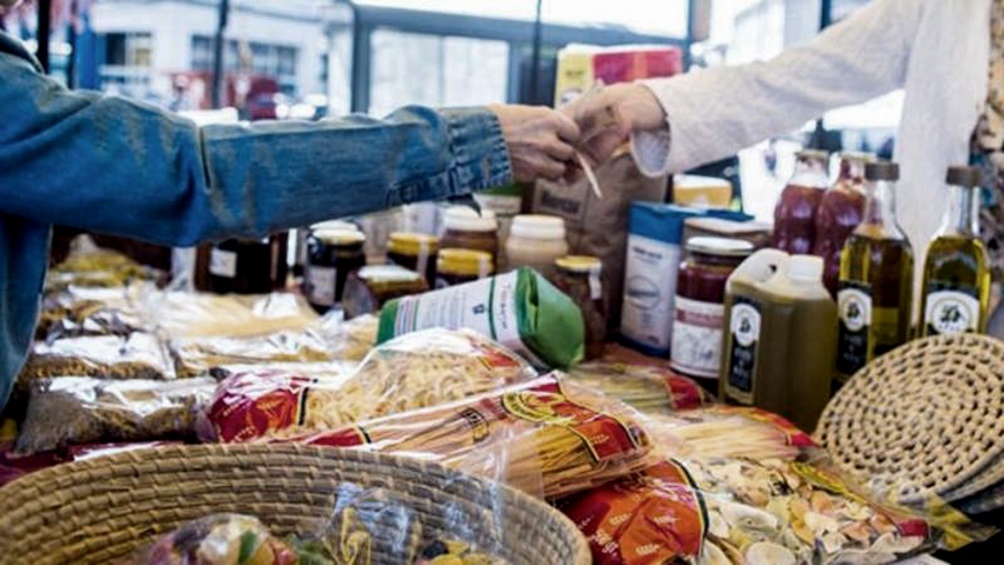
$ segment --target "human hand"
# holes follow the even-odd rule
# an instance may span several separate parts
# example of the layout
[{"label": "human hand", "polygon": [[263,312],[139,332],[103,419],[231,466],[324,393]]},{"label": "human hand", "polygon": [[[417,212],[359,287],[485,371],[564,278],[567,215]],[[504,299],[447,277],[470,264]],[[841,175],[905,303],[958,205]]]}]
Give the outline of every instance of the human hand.
[{"label": "human hand", "polygon": [[510,156],[513,178],[519,182],[531,182],[542,177],[553,181],[572,175],[575,169],[570,166],[575,154],[574,146],[580,139],[580,128],[568,117],[560,112],[548,108],[518,105],[489,105],[488,107],[498,117]]},{"label": "human hand", "polygon": [[599,88],[584,95],[562,107],[561,112],[575,121],[582,132],[578,148],[595,163],[603,163],[626,141],[632,131],[654,130],[666,127],[666,114],[659,101],[650,89],[640,84],[624,83]]}]

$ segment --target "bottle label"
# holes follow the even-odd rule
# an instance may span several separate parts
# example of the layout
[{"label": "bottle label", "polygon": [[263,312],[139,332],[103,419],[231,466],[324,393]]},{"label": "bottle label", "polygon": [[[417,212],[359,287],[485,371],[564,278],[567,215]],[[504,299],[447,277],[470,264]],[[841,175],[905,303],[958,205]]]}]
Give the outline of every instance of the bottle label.
[{"label": "bottle label", "polygon": [[231,279],[235,278],[237,273],[237,252],[224,250],[213,247],[210,254],[209,271],[211,275]]},{"label": "bottle label", "polygon": [[307,270],[308,298],[311,303],[321,306],[333,306],[335,302],[337,272],[335,268],[310,265]]},{"label": "bottle label", "polygon": [[601,278],[599,273],[591,273],[588,278],[590,293],[590,299],[595,301],[602,299],[602,285]]},{"label": "bottle label", "polygon": [[977,289],[972,287],[934,283],[930,283],[926,290],[926,306],[924,316],[924,321],[927,335],[950,335],[977,332],[980,316],[980,307]]},{"label": "bottle label", "polygon": [[671,355],[671,366],[676,370],[691,376],[707,378],[717,378],[721,362],[721,349],[724,308],[723,304],[693,300],[676,295],[675,304],[675,316]]},{"label": "bottle label", "polygon": [[760,341],[762,325],[761,306],[748,298],[737,297],[732,305],[728,341],[729,361],[727,369],[727,394],[732,400],[745,404],[752,404],[756,376],[758,347]]},{"label": "bottle label", "polygon": [[621,320],[621,334],[649,350],[650,355],[665,356],[670,350],[673,318],[673,304],[676,288],[677,273],[681,258],[680,246],[637,235],[630,235],[628,239],[625,267],[624,299]]},{"label": "bottle label", "polygon": [[869,333],[872,317],[872,299],[869,285],[852,282],[840,281],[837,297],[839,324],[838,350],[837,359],[837,371],[840,375],[848,377],[864,367],[868,360],[869,344]]}]

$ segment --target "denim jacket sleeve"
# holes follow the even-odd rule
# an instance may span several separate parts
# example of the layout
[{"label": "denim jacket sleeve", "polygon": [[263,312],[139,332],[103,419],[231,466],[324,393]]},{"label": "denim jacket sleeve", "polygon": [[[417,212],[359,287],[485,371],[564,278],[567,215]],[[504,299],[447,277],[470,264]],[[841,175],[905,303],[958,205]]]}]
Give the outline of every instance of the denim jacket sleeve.
[{"label": "denim jacket sleeve", "polygon": [[38,73],[29,60],[10,53],[0,51],[0,212],[49,224],[59,224],[179,246],[229,236],[259,236],[272,231],[338,217],[354,215],[415,201],[448,198],[507,183],[511,176],[508,156],[497,118],[485,109],[436,110],[408,106],[381,120],[358,116],[319,122],[279,122],[198,127],[189,121],[145,104],[94,93],[70,91]]}]

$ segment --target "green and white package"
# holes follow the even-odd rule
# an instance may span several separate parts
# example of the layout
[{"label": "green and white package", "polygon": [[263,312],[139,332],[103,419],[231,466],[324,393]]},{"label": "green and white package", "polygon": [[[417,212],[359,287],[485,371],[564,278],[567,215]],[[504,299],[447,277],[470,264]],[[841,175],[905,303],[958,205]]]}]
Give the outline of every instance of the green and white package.
[{"label": "green and white package", "polygon": [[582,360],[584,345],[584,328],[580,309],[574,302],[533,269],[521,268],[513,272],[460,285],[391,301],[384,308],[380,317],[378,344],[400,335],[419,330],[437,327],[452,329],[468,328],[479,332],[517,351],[537,366],[565,369]]}]

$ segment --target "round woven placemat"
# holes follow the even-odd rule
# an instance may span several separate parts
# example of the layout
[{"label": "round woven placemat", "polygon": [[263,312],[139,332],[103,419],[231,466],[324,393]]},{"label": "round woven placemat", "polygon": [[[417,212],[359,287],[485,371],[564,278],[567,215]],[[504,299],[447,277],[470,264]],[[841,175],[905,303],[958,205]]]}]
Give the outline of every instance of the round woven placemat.
[{"label": "round woven placemat", "polygon": [[[230,512],[256,516],[277,535],[316,532],[331,516],[337,496],[346,483],[386,489],[395,501],[402,502],[419,517],[427,533],[447,539],[460,539],[497,552],[497,556],[514,565],[560,564],[587,565],[592,562],[588,545],[573,523],[553,508],[518,491],[437,465],[383,454],[288,444],[228,445],[178,446],[140,450],[59,466],[28,475],[0,489],[0,563],[7,565],[83,565],[116,563],[138,549],[187,522],[215,513]],[[392,547],[402,533],[391,524],[372,533],[372,565],[397,565],[400,556],[379,553],[378,547]]]},{"label": "round woven placemat", "polygon": [[950,501],[965,495],[973,488],[995,484],[1004,478],[1004,465],[991,465],[1004,451],[1004,343],[986,335],[933,336],[912,342],[876,360],[851,378],[825,409],[817,429],[818,437],[841,469],[875,491],[889,494],[906,504],[919,502],[934,494]]}]

